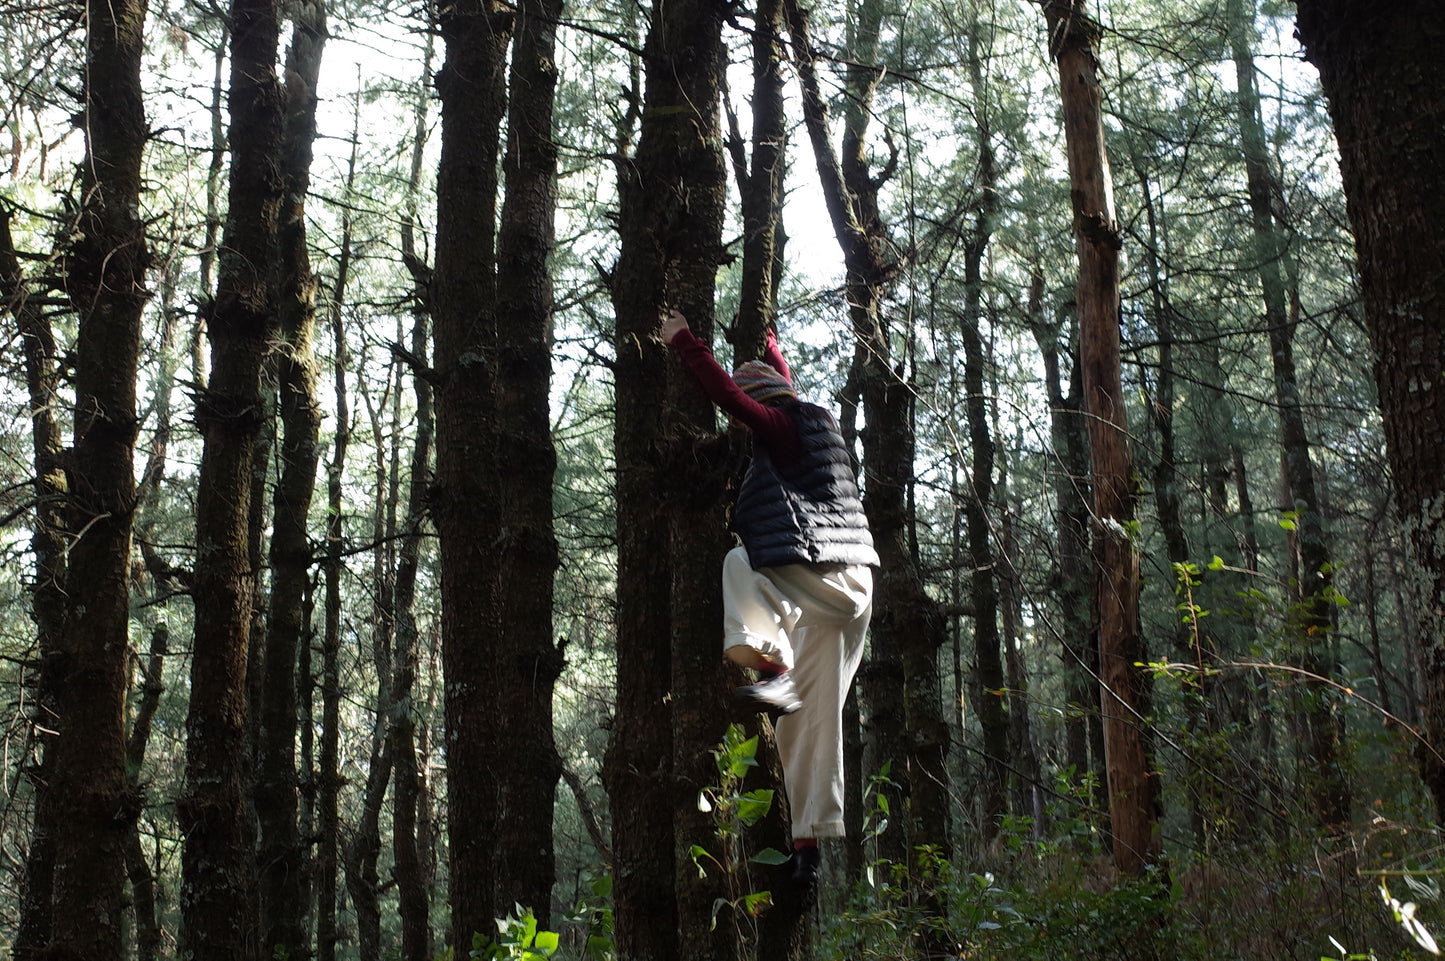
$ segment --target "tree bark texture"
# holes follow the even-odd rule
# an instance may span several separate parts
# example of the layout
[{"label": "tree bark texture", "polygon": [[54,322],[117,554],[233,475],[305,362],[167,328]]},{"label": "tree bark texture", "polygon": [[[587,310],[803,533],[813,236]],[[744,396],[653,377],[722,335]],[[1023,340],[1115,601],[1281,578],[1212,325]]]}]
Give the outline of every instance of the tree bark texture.
[{"label": "tree bark texture", "polygon": [[556,462],[549,412],[553,295],[547,260],[554,241],[557,157],[551,131],[556,87],[555,36],[562,0],[524,0],[517,6],[509,87],[508,140],[503,165],[505,192],[498,234],[496,347],[494,380],[496,428],[491,458],[507,468],[500,472],[501,537],[493,549],[500,555],[496,644],[496,742],[507,748],[492,755],[498,823],[506,827],[496,836],[494,903],[505,908],[516,902],[533,909],[539,920],[550,917],[554,877],[553,808],[561,767],[553,736],[553,690],[565,662],[553,635],[554,578],[559,558],[553,523],[553,483]]},{"label": "tree bark texture", "polygon": [[1414,626],[1425,667],[1421,769],[1441,817],[1445,817],[1445,570],[1445,478],[1439,468],[1439,439],[1445,431],[1445,302],[1439,294],[1439,278],[1445,274],[1445,201],[1438,186],[1445,181],[1445,104],[1438,93],[1445,84],[1445,27],[1434,8],[1419,0],[1379,7],[1356,0],[1297,0],[1298,35],[1320,75],[1340,146],[1343,181],[1360,264],[1360,279],[1398,512],[1410,550],[1409,574]]},{"label": "tree bark texture", "polygon": [[259,899],[263,950],[299,958],[310,954],[303,881],[310,859],[299,830],[299,798],[295,744],[297,732],[297,651],[308,635],[305,604],[312,554],[307,524],[318,469],[320,415],[314,354],[316,282],[307,246],[305,207],[316,128],[316,87],[326,35],[324,2],[298,5],[287,63],[287,97],[282,162],[285,202],[280,214],[278,311],[282,348],[275,356],[281,426],[280,478],[275,488],[270,553],[271,578],[259,709],[256,808],[259,836]]},{"label": "tree bark texture", "polygon": [[20,914],[12,950],[17,961],[30,961],[50,938],[56,807],[50,786],[54,738],[58,657],[65,616],[65,509],[66,479],[62,465],[63,439],[59,418],[60,388],[59,358],[53,330],[47,318],[32,300],[10,229],[12,210],[0,210],[0,295],[16,323],[23,350],[31,423],[35,507],[30,544],[35,558],[34,583],[30,590],[30,615],[36,629],[34,687],[29,708],[30,735],[40,762],[25,769],[35,797],[30,841],[19,908]]},{"label": "tree bark texture", "polygon": [[[142,790],[140,773],[144,764],[155,717],[165,688],[163,669],[169,645],[170,631],[166,624],[160,623],[152,629],[149,653],[143,669],[140,696],[126,744],[127,787],[139,800]],[[124,851],[127,876],[131,884],[137,943],[136,954],[138,961],[154,961],[158,956],[162,940],[161,922],[157,912],[156,881],[142,848],[137,819],[128,822]],[[136,815],[141,814],[137,805]]]},{"label": "tree bark texture", "polygon": [[783,51],[781,36],[785,27],[781,0],[758,0],[752,43],[753,88],[750,103],[752,118],[750,165],[744,158],[740,131],[735,126],[730,142],[737,174],[743,220],[743,258],[740,281],[739,312],[732,342],[742,360],[761,357],[768,330],[775,327],[777,313],[775,275],[785,239],[782,221],[783,193],[788,133],[784,102]]},{"label": "tree bark texture", "polygon": [[1147,734],[1149,695],[1147,676],[1136,665],[1147,661],[1138,614],[1139,562],[1129,531],[1134,522],[1134,482],[1120,369],[1119,228],[1115,217],[1101,103],[1096,54],[1098,28],[1086,15],[1083,0],[1044,0],[1051,56],[1058,62],[1079,267],[1076,300],[1079,315],[1084,408],[1087,412],[1094,484],[1094,552],[1098,582],[1095,599],[1099,639],[1099,670],[1114,861],[1120,872],[1136,876],[1159,856],[1158,789],[1151,767]]},{"label": "tree bark texture", "polygon": [[87,144],[80,180],[81,199],[76,229],[63,250],[66,292],[78,318],[73,377],[75,389],[74,440],[66,464],[66,529],[75,533],[69,545],[64,623],[54,659],[57,735],[48,772],[56,822],[51,904],[54,921],[45,958],[106,961],[123,957],[121,913],[128,814],[137,804],[126,783],[124,713],[129,649],[130,553],[135,502],[134,451],[137,431],[136,380],[149,255],[140,210],[142,152],[148,136],[140,80],[145,2],[88,3],[83,124]]},{"label": "tree bark texture", "polygon": [[[711,930],[712,901],[726,892],[718,872],[700,879],[687,851],[713,841],[714,827],[696,806],[697,791],[717,780],[708,749],[720,741],[726,717],[719,642],[722,617],[718,587],[723,549],[722,466],[691,458],[716,421],[710,404],[654,334],[666,306],[681,309],[700,338],[713,337],[714,275],[724,259],[721,236],[726,187],[719,105],[726,59],[720,34],[727,8],[714,0],[690,0],[653,6],[643,57],[645,76],[640,130],[634,155],[619,161],[621,252],[610,282],[616,315],[616,423],[618,571],[618,686],[615,724],[604,767],[613,816],[618,954],[641,961],[731,957],[730,923]],[[656,523],[659,493],[667,505],[667,524]]]},{"label": "tree bark texture", "polygon": [[362,961],[381,961],[381,911],[378,861],[381,849],[380,818],[391,773],[391,756],[386,739],[386,707],[391,685],[389,676],[381,675],[378,679],[378,709],[367,776],[361,800],[361,805],[349,844],[345,845],[344,864],[347,890],[355,913],[358,958]]},{"label": "tree bark texture", "polygon": [[[520,746],[495,743],[497,689],[514,682],[513,665],[491,663],[501,629],[497,550],[502,524],[494,440],[496,434],[495,357],[497,311],[496,244],[500,131],[505,110],[505,62],[513,16],[493,0],[468,0],[441,8],[439,24],[446,57],[436,82],[441,101],[441,152],[437,177],[436,253],[430,294],[435,326],[435,382],[437,459],[433,514],[440,540],[443,642],[452,926],[449,941],[462,956],[470,950],[473,933],[494,934],[494,919],[511,904],[494,902],[495,855],[502,815],[491,770],[499,751],[516,751]],[[497,669],[509,672],[500,683]]]},{"label": "tree bark texture", "polygon": [[209,318],[212,365],[208,384],[198,399],[196,418],[204,439],[196,508],[197,556],[194,579],[195,625],[187,735],[186,785],[176,813],[187,840],[183,850],[181,906],[187,949],[212,961],[253,961],[258,951],[254,822],[249,803],[252,774],[247,742],[247,673],[255,572],[251,568],[252,456],[265,419],[260,390],[261,368],[274,320],[274,248],[283,187],[280,164],[285,96],[276,74],[279,16],[275,0],[236,0],[231,12],[230,141],[232,152],[228,214],[220,255],[217,297]]}]

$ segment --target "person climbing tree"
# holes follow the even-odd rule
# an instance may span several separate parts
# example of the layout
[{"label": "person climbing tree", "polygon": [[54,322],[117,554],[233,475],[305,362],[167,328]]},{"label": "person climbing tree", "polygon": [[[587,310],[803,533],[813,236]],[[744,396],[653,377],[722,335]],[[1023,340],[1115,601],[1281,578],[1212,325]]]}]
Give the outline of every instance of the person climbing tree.
[{"label": "person climbing tree", "polygon": [[717,363],[709,348],[693,335],[680,311],[670,310],[660,332],[714,403],[753,433],[752,460],[740,487],[732,524],[743,545],[730,551],[723,561],[724,653],[732,661],[759,674],[759,681],[736,690],[739,701],[773,715],[791,815],[794,848],[789,867],[790,878],[805,902],[815,893],[819,868],[818,838],[844,836],[844,790],[841,710],[861,658],[872,605],[873,569],[879,562],[862,508],[850,458],[835,418],[823,408],[799,401],[773,331],[769,332],[763,361],[748,361],[729,376]]}]

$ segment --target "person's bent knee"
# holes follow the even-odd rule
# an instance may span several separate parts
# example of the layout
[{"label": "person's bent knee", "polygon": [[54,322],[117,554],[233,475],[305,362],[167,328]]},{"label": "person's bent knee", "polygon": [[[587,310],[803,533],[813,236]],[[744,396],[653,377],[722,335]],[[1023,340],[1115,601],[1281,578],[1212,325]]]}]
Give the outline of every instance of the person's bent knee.
[{"label": "person's bent knee", "polygon": [[728,660],[742,667],[756,670],[775,669],[781,667],[789,667],[780,658],[755,647],[746,636],[732,636],[725,641],[724,654]]}]

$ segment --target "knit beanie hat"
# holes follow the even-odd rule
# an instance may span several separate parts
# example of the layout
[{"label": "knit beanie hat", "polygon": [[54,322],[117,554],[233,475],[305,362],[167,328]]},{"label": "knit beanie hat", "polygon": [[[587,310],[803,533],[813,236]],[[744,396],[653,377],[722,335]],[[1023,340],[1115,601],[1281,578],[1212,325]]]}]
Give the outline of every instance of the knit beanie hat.
[{"label": "knit beanie hat", "polygon": [[796,394],[788,379],[766,362],[755,360],[746,362],[737,368],[732,375],[734,382],[754,400],[760,403],[782,396],[796,398]]}]

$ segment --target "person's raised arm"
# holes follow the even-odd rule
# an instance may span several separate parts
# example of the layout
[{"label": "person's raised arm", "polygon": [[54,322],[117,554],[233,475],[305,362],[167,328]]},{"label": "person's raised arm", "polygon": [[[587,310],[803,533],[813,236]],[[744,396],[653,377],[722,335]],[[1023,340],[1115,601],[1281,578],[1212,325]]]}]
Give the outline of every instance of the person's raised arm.
[{"label": "person's raised arm", "polygon": [[[705,393],[717,406],[746,426],[771,449],[785,456],[796,446],[797,432],[791,418],[782,410],[759,403],[742,390],[717,362],[710,349],[693,335],[682,314],[673,308],[663,320],[659,334],[678,354],[684,365],[697,378]],[[786,376],[786,363],[781,368],[772,365]]]},{"label": "person's raised arm", "polygon": [[769,329],[762,359],[780,373],[791,383],[792,379],[789,367],[780,350],[774,330]]}]

